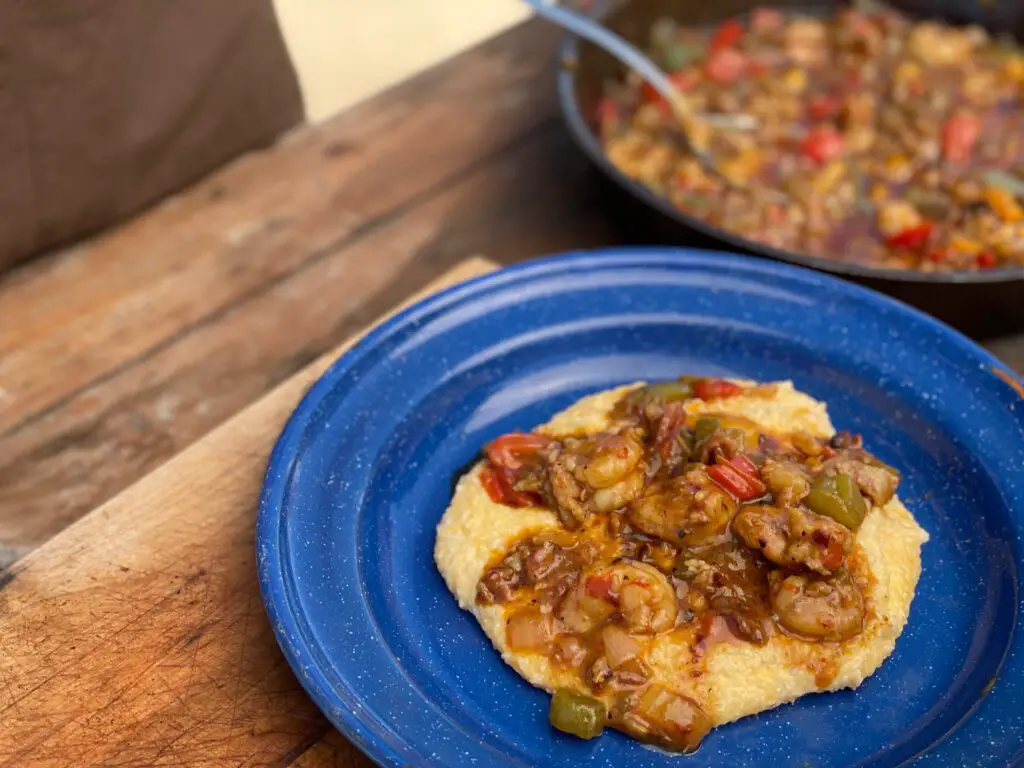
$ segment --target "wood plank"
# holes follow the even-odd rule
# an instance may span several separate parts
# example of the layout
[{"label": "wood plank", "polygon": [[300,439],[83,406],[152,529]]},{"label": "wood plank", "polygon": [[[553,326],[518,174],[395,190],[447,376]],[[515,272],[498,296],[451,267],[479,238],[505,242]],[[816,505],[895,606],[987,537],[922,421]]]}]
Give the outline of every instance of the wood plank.
[{"label": "wood plank", "polygon": [[381,223],[337,249],[327,250],[261,292],[255,292],[209,322],[197,323],[149,357],[73,397],[26,428],[0,439],[0,540],[13,547],[32,548],[167,459],[295,371],[330,348],[470,253],[481,253],[505,263],[550,251],[603,244],[612,236],[600,217],[591,174],[558,125],[552,125],[392,220]]},{"label": "wood plank", "polygon": [[90,242],[36,263],[0,281],[0,434],[15,429],[143,355],[192,324],[210,318],[382,218],[392,217],[441,185],[448,183],[552,119],[554,101],[550,62],[557,33],[535,21],[467,52],[320,126],[303,128],[273,149],[242,160],[128,224]]},{"label": "wood plank", "polygon": [[[0,766],[171,765],[370,765],[335,734],[296,683],[274,642],[257,589],[253,545],[255,514],[262,475],[273,440],[304,391],[342,350],[318,360],[196,444],[17,564],[0,584],[0,635],[5,639],[0,659]],[[450,271],[427,290],[434,290],[491,269],[492,265],[477,258]]]}]

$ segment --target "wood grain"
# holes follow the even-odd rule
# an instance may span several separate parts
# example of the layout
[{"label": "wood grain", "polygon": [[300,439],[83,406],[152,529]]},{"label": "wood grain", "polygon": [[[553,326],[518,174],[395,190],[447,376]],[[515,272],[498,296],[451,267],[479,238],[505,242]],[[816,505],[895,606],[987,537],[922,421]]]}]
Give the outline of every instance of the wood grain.
[{"label": "wood grain", "polygon": [[[317,129],[301,132],[271,153],[241,162],[174,201],[88,247],[34,264],[0,284],[0,317],[21,316],[17,328],[0,324],[0,401],[0,420],[17,423],[0,432],[0,538],[11,558],[36,546],[158,465],[468,253],[481,252],[504,263],[552,251],[608,244],[614,237],[600,215],[593,177],[558,123],[547,71],[553,38],[530,23]],[[74,339],[73,363],[59,351]],[[435,142],[435,152],[422,152],[427,141]],[[252,221],[272,221],[253,230]]]},{"label": "wood grain", "polygon": [[[369,762],[333,732],[297,684],[275,644],[258,595],[253,544],[255,515],[261,478],[272,443],[289,414],[308,387],[343,349],[321,358],[137,484],[63,532],[10,570],[0,589],[0,766],[219,766],[236,765],[369,766]],[[453,269],[427,291],[485,272],[492,264],[476,258]]]},{"label": "wood grain", "polygon": [[108,235],[14,273],[0,288],[0,382],[6,394],[0,404],[0,435],[24,424],[86,386],[263,285],[291,271],[384,218],[393,217],[420,199],[553,119],[551,77],[547,76],[556,33],[541,24],[529,24],[441,65],[320,126],[302,128],[277,148],[246,158]]},{"label": "wood grain", "polygon": [[[336,248],[325,251],[281,279],[269,283],[208,321],[198,322],[148,355],[79,393],[32,423],[0,440],[0,540],[21,548],[35,546],[167,459],[298,368],[333,347],[357,329],[469,253],[480,252],[505,263],[551,250],[598,244],[609,234],[600,220],[582,159],[566,150],[563,133],[554,126],[474,170],[411,209]],[[558,174],[560,184],[548,184],[548,173]]]}]

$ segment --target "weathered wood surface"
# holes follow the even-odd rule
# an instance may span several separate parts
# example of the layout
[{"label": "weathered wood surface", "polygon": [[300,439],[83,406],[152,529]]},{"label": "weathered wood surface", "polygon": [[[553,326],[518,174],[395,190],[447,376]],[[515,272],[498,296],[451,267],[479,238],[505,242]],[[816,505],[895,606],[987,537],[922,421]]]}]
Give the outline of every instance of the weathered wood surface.
[{"label": "weathered wood surface", "polygon": [[503,263],[559,249],[606,244],[613,238],[597,212],[592,180],[559,123],[550,74],[557,35],[545,25],[530,22],[317,127],[301,129],[272,150],[243,160],[131,223],[88,244],[35,263],[0,280],[0,541],[14,554],[30,550],[167,459],[468,253],[481,252]]},{"label": "weathered wood surface", "polygon": [[[80,767],[89,765],[144,766],[370,766],[370,762],[334,731],[302,691],[278,649],[263,610],[256,579],[254,528],[261,479],[273,441],[305,390],[340,352],[342,348],[317,360],[157,470],[14,565],[0,581],[0,766]],[[428,292],[494,268],[495,264],[474,258],[446,273]]]}]

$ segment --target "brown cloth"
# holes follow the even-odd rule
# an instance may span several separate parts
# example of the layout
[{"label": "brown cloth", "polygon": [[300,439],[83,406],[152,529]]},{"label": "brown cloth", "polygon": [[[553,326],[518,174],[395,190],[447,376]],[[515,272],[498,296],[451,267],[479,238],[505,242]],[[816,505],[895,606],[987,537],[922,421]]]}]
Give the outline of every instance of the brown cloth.
[{"label": "brown cloth", "polygon": [[267,145],[279,134],[302,119],[303,109],[295,73],[285,48],[270,0],[0,0],[0,270],[40,250],[75,239],[121,220],[247,150]]}]

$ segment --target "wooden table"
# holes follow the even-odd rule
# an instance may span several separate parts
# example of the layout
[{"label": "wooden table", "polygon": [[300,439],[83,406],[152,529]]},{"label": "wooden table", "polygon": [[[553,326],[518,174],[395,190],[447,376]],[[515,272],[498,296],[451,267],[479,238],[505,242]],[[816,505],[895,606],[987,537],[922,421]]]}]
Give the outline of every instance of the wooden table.
[{"label": "wooden table", "polygon": [[[595,179],[559,125],[550,72],[556,34],[532,21],[321,125],[298,130],[271,151],[245,158],[116,231],[0,278],[0,538],[7,560],[32,552],[0,576],[0,766],[368,765],[330,726],[301,692],[273,642],[256,589],[252,539],[256,496],[266,456],[282,421],[343,340],[433,280],[447,281],[543,253],[616,242],[603,219]],[[987,343],[1012,366],[1024,370],[1024,339],[1015,336]],[[491,262],[463,260],[483,253]]]}]

